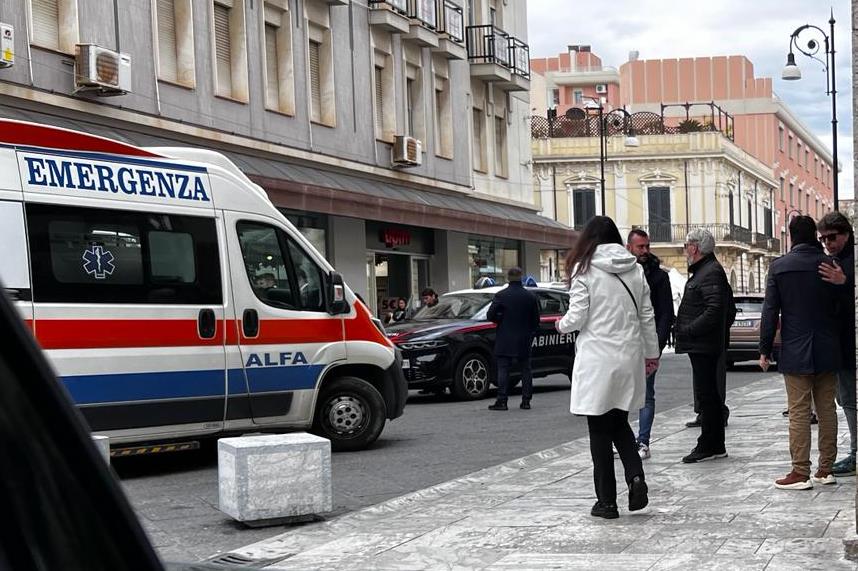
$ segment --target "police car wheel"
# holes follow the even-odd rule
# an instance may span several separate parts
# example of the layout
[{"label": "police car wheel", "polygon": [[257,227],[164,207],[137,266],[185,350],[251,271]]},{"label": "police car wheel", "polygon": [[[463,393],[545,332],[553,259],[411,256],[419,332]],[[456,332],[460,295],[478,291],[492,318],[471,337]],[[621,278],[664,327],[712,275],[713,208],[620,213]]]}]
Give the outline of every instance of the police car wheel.
[{"label": "police car wheel", "polygon": [[313,427],[315,433],[330,440],[333,451],[351,451],[364,449],[377,439],[383,429],[386,416],[386,408],[382,396],[370,383],[355,377],[340,377],[330,382],[323,390],[318,401]]},{"label": "police car wheel", "polygon": [[476,400],[485,398],[488,393],[491,381],[490,366],[487,358],[481,354],[475,352],[464,355],[457,363],[451,391],[456,398],[462,400]]}]

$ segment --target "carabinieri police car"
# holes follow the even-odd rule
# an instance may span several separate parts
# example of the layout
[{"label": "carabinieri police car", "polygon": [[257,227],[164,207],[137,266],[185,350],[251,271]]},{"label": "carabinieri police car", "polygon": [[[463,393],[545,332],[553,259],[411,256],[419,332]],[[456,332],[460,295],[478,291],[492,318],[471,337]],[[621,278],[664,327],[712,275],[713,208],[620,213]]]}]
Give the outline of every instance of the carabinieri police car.
[{"label": "carabinieri police car", "polygon": [[[388,336],[402,351],[404,372],[410,389],[423,389],[443,391],[448,387],[457,399],[470,400],[485,398],[491,384],[496,384],[494,361],[492,354],[495,339],[496,325],[486,319],[487,312],[494,295],[503,287],[489,287],[452,292],[440,296],[438,304],[432,307],[423,307],[412,319],[386,328]],[[540,328],[532,342],[532,367],[534,378],[558,373],[570,375],[574,358],[574,334],[559,334],[553,325],[568,309],[568,293],[562,290],[543,287],[527,288],[538,297],[541,320]],[[517,373],[513,369],[513,382],[517,382]]]}]

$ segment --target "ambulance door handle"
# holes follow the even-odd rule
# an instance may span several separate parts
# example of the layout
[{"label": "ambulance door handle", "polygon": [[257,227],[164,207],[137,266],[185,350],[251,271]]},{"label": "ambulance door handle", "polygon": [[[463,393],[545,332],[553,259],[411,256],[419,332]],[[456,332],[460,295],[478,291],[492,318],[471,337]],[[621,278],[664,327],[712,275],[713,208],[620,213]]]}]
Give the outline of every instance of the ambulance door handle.
[{"label": "ambulance door handle", "polygon": [[198,317],[198,332],[200,337],[204,339],[210,339],[215,337],[216,331],[216,319],[213,309],[205,308],[200,310]]},{"label": "ambulance door handle", "polygon": [[249,338],[254,338],[258,336],[259,330],[259,323],[258,314],[255,309],[245,309],[243,313],[242,322],[242,326],[244,337]]}]

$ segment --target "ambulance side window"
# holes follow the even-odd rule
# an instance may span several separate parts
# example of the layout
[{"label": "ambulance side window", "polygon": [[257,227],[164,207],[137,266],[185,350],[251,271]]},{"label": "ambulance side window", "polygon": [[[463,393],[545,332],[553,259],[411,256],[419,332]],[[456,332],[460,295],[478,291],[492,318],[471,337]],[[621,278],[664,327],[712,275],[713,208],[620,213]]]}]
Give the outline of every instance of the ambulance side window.
[{"label": "ambulance side window", "polygon": [[314,262],[290,237],[287,244],[294,267],[297,283],[297,288],[300,293],[301,308],[311,311],[325,311],[325,306],[323,294],[323,282],[320,268]]},{"label": "ambulance side window", "polygon": [[247,276],[257,298],[265,304],[284,309],[298,309],[289,277],[288,264],[288,256],[284,254],[283,248],[282,233],[272,226],[253,222],[240,222],[236,227]]},{"label": "ambulance side window", "polygon": [[215,222],[210,218],[134,211],[32,204],[26,204],[26,211],[31,257],[34,302],[46,303],[202,304],[222,304],[222,288],[219,250]]}]

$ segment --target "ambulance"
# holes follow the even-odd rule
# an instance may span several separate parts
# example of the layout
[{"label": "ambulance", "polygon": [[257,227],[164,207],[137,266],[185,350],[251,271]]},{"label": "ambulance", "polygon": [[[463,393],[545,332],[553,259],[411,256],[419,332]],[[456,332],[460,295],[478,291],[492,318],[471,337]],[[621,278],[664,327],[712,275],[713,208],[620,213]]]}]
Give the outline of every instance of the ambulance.
[{"label": "ambulance", "polygon": [[114,456],[197,446],[202,439],[237,433],[309,430],[330,439],[334,450],[359,450],[377,440],[387,420],[401,417],[408,392],[398,351],[342,278],[273,205],[265,193],[221,153],[197,148],[144,148],[52,126],[0,119],[0,281],[93,432],[109,436]]}]

